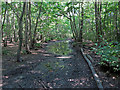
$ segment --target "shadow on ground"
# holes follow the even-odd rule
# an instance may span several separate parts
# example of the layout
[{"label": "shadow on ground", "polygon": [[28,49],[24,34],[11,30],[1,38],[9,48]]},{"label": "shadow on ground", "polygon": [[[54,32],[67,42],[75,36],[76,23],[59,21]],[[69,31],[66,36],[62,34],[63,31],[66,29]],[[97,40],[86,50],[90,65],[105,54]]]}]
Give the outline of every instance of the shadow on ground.
[{"label": "shadow on ground", "polygon": [[[69,48],[71,48],[69,44],[65,42],[52,42],[47,44],[46,44],[44,48],[36,51],[29,55],[23,56],[24,61],[20,63],[17,63],[13,61],[10,65],[6,67],[5,64],[7,62],[4,62],[6,58],[3,55],[3,88],[97,88],[96,84],[90,71],[88,66],[84,60],[81,54],[72,49]],[[15,64],[14,66],[10,66],[13,64]],[[11,67],[10,71],[9,68],[9,67]],[[60,44],[63,43],[62,45]]]}]

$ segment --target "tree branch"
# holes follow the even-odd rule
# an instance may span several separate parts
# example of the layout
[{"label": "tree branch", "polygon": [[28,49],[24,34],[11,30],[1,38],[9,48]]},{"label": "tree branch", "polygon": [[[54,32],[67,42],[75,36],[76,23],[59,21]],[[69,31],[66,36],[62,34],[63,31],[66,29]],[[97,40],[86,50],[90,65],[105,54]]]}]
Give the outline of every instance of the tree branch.
[{"label": "tree branch", "polygon": [[[18,12],[16,13],[15,9],[9,4],[8,4],[13,11],[17,17],[18,18],[20,18]],[[15,7],[15,6],[14,5],[14,7]]]}]

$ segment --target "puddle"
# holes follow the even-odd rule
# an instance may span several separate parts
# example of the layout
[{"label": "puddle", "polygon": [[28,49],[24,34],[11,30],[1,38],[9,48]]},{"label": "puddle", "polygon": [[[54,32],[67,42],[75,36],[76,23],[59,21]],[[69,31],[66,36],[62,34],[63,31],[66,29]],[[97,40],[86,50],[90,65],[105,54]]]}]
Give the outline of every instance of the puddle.
[{"label": "puddle", "polygon": [[69,46],[69,41],[64,41],[60,42],[55,42],[49,45],[48,48],[48,52],[58,55],[68,55],[72,52],[72,48],[71,50]]}]

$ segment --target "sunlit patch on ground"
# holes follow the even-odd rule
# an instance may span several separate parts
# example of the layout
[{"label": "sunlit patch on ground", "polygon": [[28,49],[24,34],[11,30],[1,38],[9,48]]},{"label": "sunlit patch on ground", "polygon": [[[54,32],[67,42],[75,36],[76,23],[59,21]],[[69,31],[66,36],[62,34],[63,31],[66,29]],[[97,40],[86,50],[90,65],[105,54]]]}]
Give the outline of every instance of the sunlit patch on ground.
[{"label": "sunlit patch on ground", "polygon": [[68,43],[70,42],[64,42],[66,41],[62,42],[56,42],[48,46],[48,51],[51,53],[58,55],[68,55],[73,51],[69,48],[69,44]]},{"label": "sunlit patch on ground", "polygon": [[43,50],[39,50],[41,49],[37,50],[39,52],[46,52]]},{"label": "sunlit patch on ground", "polygon": [[61,80],[58,78],[56,78],[52,81]]},{"label": "sunlit patch on ground", "polygon": [[6,79],[10,77],[8,76],[3,76],[3,78],[7,78]]},{"label": "sunlit patch on ground", "polygon": [[52,56],[49,54],[42,54],[45,56]]},{"label": "sunlit patch on ground", "polygon": [[37,55],[35,54],[39,54],[34,52],[31,54]]},{"label": "sunlit patch on ground", "polygon": [[48,83],[49,88],[53,88],[51,85],[51,83]]},{"label": "sunlit patch on ground", "polygon": [[63,59],[70,58],[72,57],[70,56],[62,56],[60,57],[56,57],[59,58]]},{"label": "sunlit patch on ground", "polygon": [[4,84],[0,84],[0,87],[4,86],[2,85]]},{"label": "sunlit patch on ground", "polygon": [[[95,86],[92,82],[92,85],[88,83],[92,80],[93,83],[95,81],[89,77],[90,80],[89,81],[86,79],[88,75],[86,74],[92,72],[88,72],[88,68],[85,68],[86,65],[84,61],[83,63],[83,60],[78,60],[78,57],[73,54],[75,54],[70,48],[68,44],[68,43],[61,45],[59,41],[59,44],[56,44],[56,42],[48,44],[49,47],[53,46],[53,50],[54,48],[53,44],[54,45],[55,43],[55,53],[51,52],[52,53],[47,52],[47,50],[41,49],[39,51],[37,50],[32,50],[32,54],[26,55],[25,55],[26,57],[25,58],[23,54],[23,58],[24,62],[19,65],[20,69],[16,69],[13,71],[17,73],[12,73],[14,74],[13,76],[10,74],[11,75],[10,78],[4,78],[5,80],[7,79],[6,83],[8,80],[9,79],[13,81],[13,83],[18,83],[22,86],[25,87],[34,87],[37,85],[41,88],[42,87],[35,82],[40,80],[43,81],[44,81],[45,85],[49,87],[50,88],[67,88],[86,87],[95,87]],[[15,85],[11,84],[7,84],[4,86],[9,85],[18,87],[17,84]],[[20,76],[18,78],[14,79],[14,75],[18,75]],[[24,78],[20,77],[21,76],[25,76]],[[59,55],[56,55],[56,53],[59,53]],[[16,72],[15,70],[19,71],[21,72]],[[58,48],[58,52],[56,52],[57,50]],[[84,76],[82,75],[84,72]],[[82,63],[77,63],[80,62]],[[25,63],[26,61],[26,65]],[[41,84],[40,82],[39,84]],[[35,83],[36,85],[34,85]],[[25,66],[27,67],[24,67]],[[83,68],[80,68],[81,67]]]},{"label": "sunlit patch on ground", "polygon": [[80,86],[85,86],[86,83],[88,87],[90,85],[85,82],[89,81],[89,79],[87,78],[81,77],[83,78],[76,79],[78,78],[74,79],[69,79],[67,80],[73,83],[71,84],[73,87]]}]

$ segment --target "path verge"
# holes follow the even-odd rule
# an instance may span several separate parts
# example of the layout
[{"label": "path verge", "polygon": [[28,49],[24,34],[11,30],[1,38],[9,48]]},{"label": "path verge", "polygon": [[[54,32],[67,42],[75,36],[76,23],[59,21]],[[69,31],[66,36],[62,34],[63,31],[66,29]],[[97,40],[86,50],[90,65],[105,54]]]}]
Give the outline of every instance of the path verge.
[{"label": "path verge", "polygon": [[[94,78],[96,82],[99,89],[100,90],[104,90],[101,82],[98,75],[97,74],[94,69],[91,62],[86,56],[83,51],[83,48],[81,48],[81,52],[83,56],[90,68]],[[91,58],[91,60],[92,60],[92,59]]]}]

